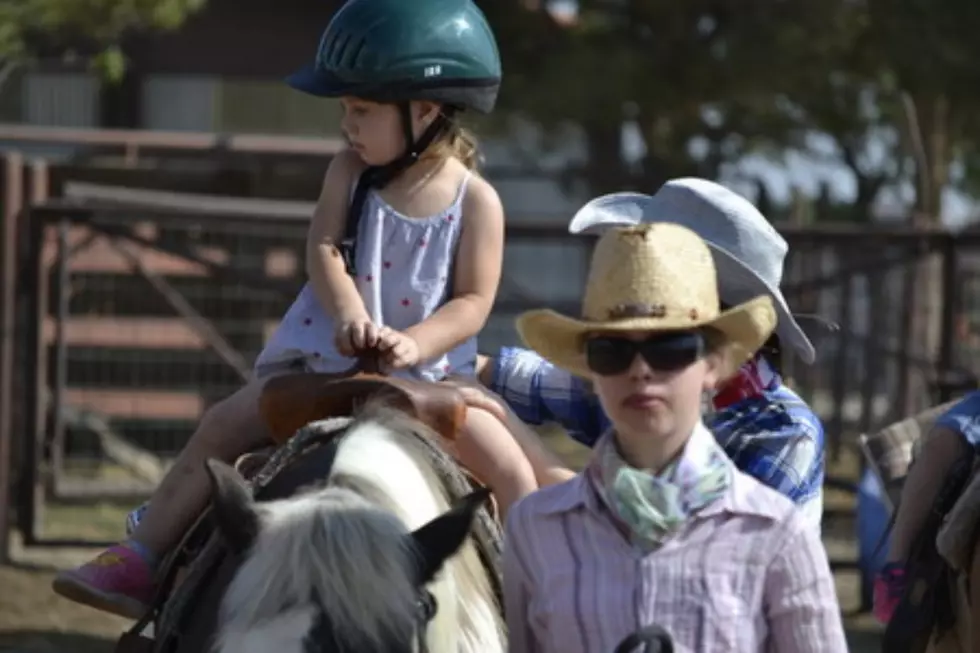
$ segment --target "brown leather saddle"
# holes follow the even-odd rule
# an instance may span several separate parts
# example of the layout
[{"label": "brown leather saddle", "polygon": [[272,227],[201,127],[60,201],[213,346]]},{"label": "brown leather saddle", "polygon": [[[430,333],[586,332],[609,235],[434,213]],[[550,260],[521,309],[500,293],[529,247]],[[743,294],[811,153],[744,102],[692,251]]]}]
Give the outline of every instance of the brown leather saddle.
[{"label": "brown leather saddle", "polygon": [[260,397],[259,413],[269,428],[276,443],[282,444],[308,423],[332,417],[352,415],[358,407],[368,401],[377,400],[405,412],[428,426],[446,440],[453,441],[465,422],[466,405],[460,392],[452,386],[383,376],[371,373],[357,373],[352,376],[322,373],[299,372],[269,379]]}]

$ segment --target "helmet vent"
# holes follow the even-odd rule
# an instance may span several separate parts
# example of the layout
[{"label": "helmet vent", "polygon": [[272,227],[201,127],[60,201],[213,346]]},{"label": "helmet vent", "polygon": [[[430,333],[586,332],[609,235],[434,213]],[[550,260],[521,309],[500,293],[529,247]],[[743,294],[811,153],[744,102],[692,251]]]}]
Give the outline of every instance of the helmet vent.
[{"label": "helmet vent", "polygon": [[332,69],[342,65],[347,43],[350,39],[350,34],[342,33],[331,42],[326,58]]},{"label": "helmet vent", "polygon": [[360,58],[366,46],[366,40],[362,38],[358,40],[356,44],[348,48],[349,53],[347,59],[348,65],[352,66],[356,66],[361,63]]}]

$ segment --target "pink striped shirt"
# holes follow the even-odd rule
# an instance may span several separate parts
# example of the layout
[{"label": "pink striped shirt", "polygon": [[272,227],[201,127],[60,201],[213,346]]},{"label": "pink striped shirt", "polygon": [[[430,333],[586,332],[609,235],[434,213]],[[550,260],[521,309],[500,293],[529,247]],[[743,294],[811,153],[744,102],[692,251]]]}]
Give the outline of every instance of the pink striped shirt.
[{"label": "pink striped shirt", "polygon": [[738,471],[728,494],[695,517],[658,551],[646,554],[631,545],[613,521],[590,483],[580,475],[565,483],[535,492],[517,503],[509,512],[505,536],[504,565],[505,600],[511,653],[611,653],[620,641],[642,626],[657,623],[671,632],[677,653],[844,653],[848,651],[828,558],[817,533],[786,498]]}]

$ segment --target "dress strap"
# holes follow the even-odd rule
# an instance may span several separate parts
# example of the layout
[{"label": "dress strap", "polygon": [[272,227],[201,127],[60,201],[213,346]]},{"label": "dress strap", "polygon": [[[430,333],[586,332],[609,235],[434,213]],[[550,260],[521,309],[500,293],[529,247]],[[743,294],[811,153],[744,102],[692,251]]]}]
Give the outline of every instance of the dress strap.
[{"label": "dress strap", "polygon": [[472,170],[467,170],[460,183],[455,200],[453,203],[453,209],[459,209],[466,195],[468,185],[473,176]]}]

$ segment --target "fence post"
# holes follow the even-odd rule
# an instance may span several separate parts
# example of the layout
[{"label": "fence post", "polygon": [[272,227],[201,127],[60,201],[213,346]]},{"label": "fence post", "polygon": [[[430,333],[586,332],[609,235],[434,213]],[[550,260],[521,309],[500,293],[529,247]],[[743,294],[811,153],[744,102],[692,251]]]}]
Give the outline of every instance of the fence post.
[{"label": "fence post", "polygon": [[0,216],[0,563],[9,561],[10,547],[11,466],[13,427],[15,350],[17,245],[17,222],[23,208],[24,172],[24,160],[19,153],[11,152],[4,155],[4,193]]},{"label": "fence post", "polygon": [[954,374],[956,351],[956,327],[958,315],[962,309],[959,298],[957,275],[958,269],[958,249],[956,245],[956,235],[947,232],[944,236],[941,269],[942,305],[941,326],[938,356],[936,388],[940,404],[952,400],[962,389],[963,381],[956,379]]}]

